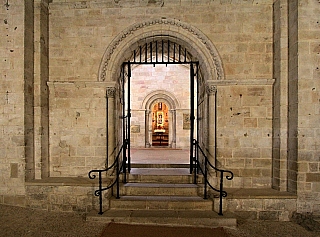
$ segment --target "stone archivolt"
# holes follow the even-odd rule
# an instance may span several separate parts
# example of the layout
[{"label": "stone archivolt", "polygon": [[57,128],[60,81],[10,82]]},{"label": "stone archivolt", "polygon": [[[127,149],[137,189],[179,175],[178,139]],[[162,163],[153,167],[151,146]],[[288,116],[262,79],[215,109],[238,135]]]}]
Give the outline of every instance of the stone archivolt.
[{"label": "stone archivolt", "polygon": [[211,42],[201,31],[194,27],[189,24],[180,21],[175,19],[159,18],[161,19],[155,19],[148,21],[135,24],[131,26],[118,35],[109,46],[104,54],[101,66],[100,65],[99,81],[106,81],[106,73],[111,58],[119,46],[121,42],[125,40],[128,36],[133,34],[140,29],[153,26],[160,25],[158,26],[165,25],[170,25],[175,26],[182,29],[186,31],[190,34],[196,37],[197,40],[201,42],[202,46],[208,51],[211,56],[213,63],[214,61],[215,73],[216,73],[215,77],[218,81],[224,78],[223,68],[222,67],[222,63],[217,51],[214,46]]}]

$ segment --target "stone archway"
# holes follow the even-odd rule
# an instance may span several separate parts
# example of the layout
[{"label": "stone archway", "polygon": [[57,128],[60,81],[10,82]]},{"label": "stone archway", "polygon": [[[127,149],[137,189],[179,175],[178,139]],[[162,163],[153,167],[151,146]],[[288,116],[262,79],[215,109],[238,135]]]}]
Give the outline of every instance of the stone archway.
[{"label": "stone archway", "polygon": [[[201,92],[200,97],[213,101],[215,94],[211,93],[207,94],[207,88],[215,87],[213,82],[224,79],[224,72],[221,59],[216,49],[209,39],[199,30],[191,25],[175,19],[162,18],[134,24],[126,29],[115,38],[104,53],[99,70],[98,81],[103,82],[111,82],[115,83],[115,89],[120,92],[116,94],[122,94],[120,85],[121,77],[121,70],[123,63],[132,60],[135,51],[146,39],[156,37],[167,38],[172,42],[185,47],[192,56],[198,63],[201,84],[198,86],[198,90]],[[210,139],[207,139],[208,151],[208,155],[212,160],[215,156],[215,130],[213,126],[207,129],[209,123],[214,124],[211,119],[215,119],[214,110],[208,110],[209,107],[205,107],[200,111],[208,118],[202,120],[204,124],[202,132]],[[116,140],[119,141],[115,134],[111,134],[108,138],[109,144],[117,144]],[[107,115],[113,118],[119,118],[125,116],[115,109],[112,114]],[[114,128],[119,123],[115,121],[109,120],[108,127]],[[108,147],[108,158],[113,156],[114,147]],[[114,102],[119,105],[122,101]],[[117,104],[115,108],[119,107]]]},{"label": "stone archway", "polygon": [[171,36],[178,44],[185,45],[193,56],[199,60],[203,75],[206,80],[224,80],[224,71],[222,65],[222,61],[215,47],[211,42],[201,31],[189,24],[175,19],[159,18],[161,19],[156,19],[145,22],[137,23],[126,29],[115,38],[106,50],[104,54],[99,68],[98,81],[116,81],[120,74],[120,65],[125,61],[129,60],[132,55],[132,51],[138,46],[137,42],[148,37],[163,36]]},{"label": "stone archway", "polygon": [[170,114],[169,116],[170,120],[169,125],[169,144],[168,146],[172,148],[176,148],[176,109],[180,107],[180,103],[175,96],[171,93],[167,91],[161,90],[157,90],[159,91],[154,91],[145,97],[144,101],[142,102],[141,107],[145,109],[145,147],[150,147],[152,143],[152,132],[150,128],[150,126],[152,123],[152,118],[150,115],[152,111],[153,106],[157,103],[163,101],[168,105]]}]

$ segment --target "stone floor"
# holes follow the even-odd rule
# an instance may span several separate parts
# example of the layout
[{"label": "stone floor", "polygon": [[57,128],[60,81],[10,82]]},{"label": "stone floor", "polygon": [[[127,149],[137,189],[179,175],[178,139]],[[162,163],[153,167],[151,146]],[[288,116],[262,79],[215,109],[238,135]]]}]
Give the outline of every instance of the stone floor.
[{"label": "stone floor", "polygon": [[[128,236],[133,237],[163,236],[168,237],[173,236],[178,237],[183,236],[202,237],[206,236],[227,237],[266,237],[270,236],[275,237],[279,236],[284,237],[313,237],[320,236],[320,228],[315,228],[314,222],[308,222],[302,221],[301,225],[291,222],[257,221],[251,221],[239,220],[237,228],[213,229],[196,228],[191,230],[186,228],[180,229],[170,227],[148,226],[147,227],[139,225],[134,226],[94,222],[86,221],[86,214],[66,213],[50,212],[19,207],[0,205],[0,236],[12,237],[19,236],[67,236],[88,237],[95,236],[102,237],[106,236],[111,237],[121,237],[129,233]],[[131,154],[132,163],[137,164],[141,163],[146,164],[188,164],[189,160],[189,150],[168,149],[162,148],[160,153],[160,149],[132,149]],[[157,172],[164,172],[160,168]],[[147,157],[153,157],[152,159]]]},{"label": "stone floor", "polygon": [[126,236],[135,237],[147,237],[151,236],[164,237],[186,237],[190,236],[195,237],[207,237],[211,236],[220,237],[307,237],[315,237],[320,236],[320,231],[308,231],[303,227],[292,222],[251,221],[240,221],[237,228],[214,229],[206,228],[195,228],[191,230],[187,228],[179,229],[170,227],[144,226],[139,226],[122,225],[92,222],[85,221],[85,216],[74,213],[65,213],[49,212],[25,208],[0,205],[0,236],[11,237],[33,236],[36,237],[62,237],[66,236],[71,237],[122,237]]},{"label": "stone floor", "polygon": [[189,164],[189,150],[181,149],[156,148],[150,148],[142,149],[132,148],[130,154],[131,152],[131,160],[132,164]]}]

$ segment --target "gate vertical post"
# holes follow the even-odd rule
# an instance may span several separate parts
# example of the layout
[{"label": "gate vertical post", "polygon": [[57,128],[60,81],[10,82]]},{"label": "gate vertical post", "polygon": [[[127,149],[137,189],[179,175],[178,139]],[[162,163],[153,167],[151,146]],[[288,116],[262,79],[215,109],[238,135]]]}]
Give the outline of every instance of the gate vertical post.
[{"label": "gate vertical post", "polygon": [[115,114],[114,108],[115,98],[115,87],[108,87],[106,88],[107,104],[107,110],[108,116],[107,114],[108,119],[107,124],[108,127],[107,128],[108,134],[106,134],[108,141],[107,139],[108,148],[107,146],[108,162],[109,164],[113,164],[115,157],[115,118],[114,120]]},{"label": "gate vertical post", "polygon": [[208,156],[210,163],[216,166],[216,153],[215,155],[216,147],[216,98],[216,94],[217,90],[216,86],[208,83],[206,86],[206,90],[208,95],[208,152]]},{"label": "gate vertical post", "polygon": [[191,109],[190,118],[190,157],[190,172],[191,174],[193,170],[193,166],[195,162],[193,160],[193,148],[194,130],[194,65],[192,62],[190,65],[190,111]]},{"label": "gate vertical post", "polygon": [[128,98],[127,104],[128,106],[127,110],[128,108],[127,114],[128,112],[127,119],[127,141],[128,159],[128,173],[130,173],[131,167],[131,154],[130,150],[131,146],[130,141],[130,136],[131,122],[130,124],[131,118],[131,95],[130,97],[131,90],[130,92],[131,84],[131,65],[129,60],[128,62],[128,77],[127,86],[128,94],[127,92]]}]

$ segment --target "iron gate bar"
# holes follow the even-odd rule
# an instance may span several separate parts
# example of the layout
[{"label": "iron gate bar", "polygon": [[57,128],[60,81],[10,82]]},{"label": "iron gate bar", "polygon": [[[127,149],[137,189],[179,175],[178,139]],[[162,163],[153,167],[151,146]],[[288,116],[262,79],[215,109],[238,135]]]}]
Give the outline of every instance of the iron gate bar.
[{"label": "iron gate bar", "polygon": [[[185,62],[192,61],[190,60],[192,59],[187,57],[191,55],[186,48],[174,42],[169,39],[165,40],[161,39],[163,40],[154,40],[150,41],[146,40],[146,42],[138,46],[137,49],[133,50],[133,59],[131,59],[131,62],[137,63],[138,61],[141,63],[148,63],[148,61],[153,62],[159,62],[159,52],[161,55],[160,61],[163,63],[166,61],[166,62],[170,62],[170,60],[176,61],[178,59],[179,62]],[[165,52],[168,57],[165,61],[164,55],[165,57]],[[177,45],[179,45],[178,50],[177,49]],[[162,45],[158,45],[159,42]],[[139,51],[139,55],[138,54],[138,49]],[[155,55],[155,59],[154,61],[154,57]]]},{"label": "iron gate bar", "polygon": [[147,57],[148,59],[147,54],[147,42],[145,45],[146,49],[145,47],[145,62],[147,62]]},{"label": "iron gate bar", "polygon": [[158,62],[158,41],[156,41],[156,62]]},{"label": "iron gate bar", "polygon": [[130,92],[130,86],[131,70],[130,61],[128,64],[128,112],[127,110],[128,116],[127,120],[128,122],[127,132],[128,136],[127,138],[128,154],[128,172],[129,174],[131,170],[131,166],[130,145],[130,127],[131,113]]},{"label": "iron gate bar", "polygon": [[164,49],[163,51],[164,45],[164,41],[162,39],[162,63],[164,60]]},{"label": "iron gate bar", "polygon": [[125,66],[123,63],[122,68],[122,98],[123,102],[122,111],[123,124],[122,122],[123,130],[123,150],[123,165],[124,179],[124,183],[126,183],[126,147],[126,124],[125,107],[125,92],[124,94],[125,88]]},{"label": "iron gate bar", "polygon": [[140,44],[140,56],[139,54],[140,58],[140,63],[142,60],[142,46]]},{"label": "iron gate bar", "polygon": [[174,42],[174,46],[173,51],[174,49],[173,56],[173,61],[175,61],[175,50],[176,44]]},{"label": "iron gate bar", "polygon": [[193,147],[192,145],[194,137],[194,72],[193,63],[191,63],[190,66],[190,101],[191,99],[190,108],[190,129],[190,174],[192,174],[193,168]]},{"label": "iron gate bar", "polygon": [[108,149],[109,145],[108,138],[109,131],[108,127],[109,119],[109,112],[108,114],[109,105],[108,107],[109,97],[107,95],[107,89],[106,91],[106,149],[107,147],[106,152],[106,162],[105,167],[107,168],[109,164],[109,153]]},{"label": "iron gate bar", "polygon": [[125,62],[122,64],[128,64],[130,63],[132,65],[147,65],[160,64],[158,65],[162,64],[165,65],[169,64],[167,65],[182,64],[197,64],[200,62],[196,61],[189,61],[183,62],[185,61],[178,62],[180,61],[172,62],[174,61],[166,62],[158,62],[160,61],[156,62],[151,61],[149,62]]},{"label": "iron gate bar", "polygon": [[167,46],[168,52],[167,51],[168,58],[167,60],[169,63],[170,59],[170,41],[168,40]]}]

